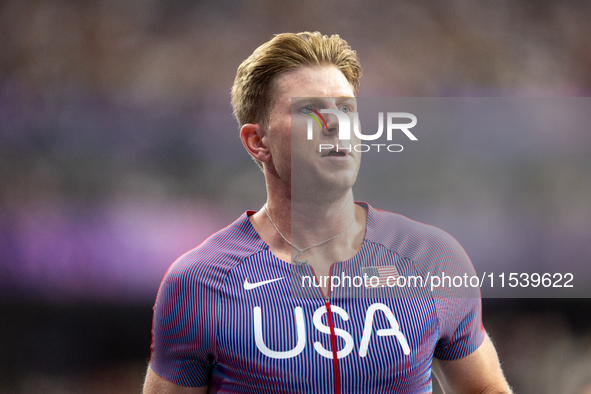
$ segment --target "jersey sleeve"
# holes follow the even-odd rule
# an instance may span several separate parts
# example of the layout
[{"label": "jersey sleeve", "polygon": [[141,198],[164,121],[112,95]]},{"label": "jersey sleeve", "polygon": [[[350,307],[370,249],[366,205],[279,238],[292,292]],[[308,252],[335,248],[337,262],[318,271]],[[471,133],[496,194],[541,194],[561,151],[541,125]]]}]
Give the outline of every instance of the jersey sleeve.
[{"label": "jersey sleeve", "polygon": [[216,358],[216,340],[219,309],[218,291],[215,285],[217,273],[205,264],[198,261],[189,253],[175,262],[162,281],[154,308],[150,367],[158,375],[171,382],[182,386],[197,387],[207,386]]},{"label": "jersey sleeve", "polygon": [[435,349],[434,357],[443,360],[455,360],[466,356],[472,353],[483,343],[485,336],[485,332],[481,318],[481,302],[480,298],[441,298],[435,300],[436,306],[440,321],[440,336]]},{"label": "jersey sleeve", "polygon": [[465,251],[455,239],[446,233],[441,250],[446,252],[441,254],[442,259],[437,270],[430,275],[438,275],[440,279],[440,287],[436,288],[433,295],[439,321],[440,332],[439,339],[433,356],[442,360],[453,360],[467,356],[477,349],[483,342],[486,334],[482,322],[482,307],[479,287],[473,287],[470,280],[476,273],[472,264]]},{"label": "jersey sleeve", "polygon": [[397,214],[371,209],[368,221],[368,233],[374,239],[402,257],[411,261],[416,271],[427,284],[428,296],[433,299],[439,326],[439,337],[433,356],[443,360],[451,360],[465,357],[477,349],[485,339],[485,332],[482,326],[480,288],[472,285],[476,272],[467,254],[458,242],[446,232],[436,227],[417,222]]}]

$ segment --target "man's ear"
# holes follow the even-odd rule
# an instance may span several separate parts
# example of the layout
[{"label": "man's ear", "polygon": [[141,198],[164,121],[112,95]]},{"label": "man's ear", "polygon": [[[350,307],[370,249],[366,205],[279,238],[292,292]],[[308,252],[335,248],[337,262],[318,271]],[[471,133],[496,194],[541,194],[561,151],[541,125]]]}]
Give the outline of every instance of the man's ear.
[{"label": "man's ear", "polygon": [[268,136],[265,129],[261,125],[248,123],[242,126],[240,132],[240,137],[244,146],[250,155],[261,162],[266,163],[270,161],[271,157],[267,142]]}]

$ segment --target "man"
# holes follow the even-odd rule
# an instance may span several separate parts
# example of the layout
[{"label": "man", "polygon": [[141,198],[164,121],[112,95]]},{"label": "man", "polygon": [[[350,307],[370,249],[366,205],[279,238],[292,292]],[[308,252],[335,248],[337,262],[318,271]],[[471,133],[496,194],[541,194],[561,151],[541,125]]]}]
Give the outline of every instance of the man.
[{"label": "man", "polygon": [[[338,145],[338,118],[333,115],[322,116],[321,109],[354,113],[361,69],[356,53],[338,36],[327,37],[317,33],[281,34],[257,49],[239,68],[232,92],[232,102],[240,127],[242,143],[264,172],[268,197],[266,205],[257,212],[248,211],[237,220],[176,261],[163,279],[154,310],[152,356],[145,383],[144,393],[262,392],[299,393],[379,392],[406,393],[432,392],[432,368],[446,392],[473,393],[510,393],[494,349],[482,326],[479,298],[443,298],[420,286],[410,290],[368,285],[334,288],[320,278],[381,276],[386,272],[395,277],[415,275],[423,277],[447,268],[448,272],[471,271],[471,263],[458,243],[443,231],[354,201],[352,191],[360,165],[360,153],[350,150],[318,151],[319,143]],[[306,138],[306,127],[312,113],[323,120],[314,126],[312,139]]]}]

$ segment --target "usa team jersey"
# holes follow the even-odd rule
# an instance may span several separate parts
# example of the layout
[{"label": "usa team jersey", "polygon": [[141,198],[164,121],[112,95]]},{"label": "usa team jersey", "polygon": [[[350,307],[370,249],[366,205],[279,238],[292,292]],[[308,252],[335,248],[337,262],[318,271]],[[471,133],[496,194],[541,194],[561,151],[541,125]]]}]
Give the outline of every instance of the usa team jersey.
[{"label": "usa team jersey", "polygon": [[171,266],[160,287],[154,309],[152,353],[150,366],[156,374],[178,385],[195,387],[209,386],[212,393],[259,393],[263,390],[276,393],[430,393],[432,389],[431,363],[433,357],[449,360],[465,357],[478,348],[486,336],[481,321],[480,297],[455,297],[451,292],[434,294],[429,286],[384,286],[386,276],[425,278],[443,272],[458,272],[466,268],[473,274],[473,268],[466,254],[457,241],[443,231],[396,214],[377,210],[364,203],[368,210],[366,237],[359,252],[349,260],[332,264],[331,275],[347,279],[366,275],[379,277],[371,285],[355,283],[332,289],[326,300],[319,287],[308,285],[315,275],[311,266],[290,264],[275,257],[250,223],[248,211],[232,224],[181,257]]}]

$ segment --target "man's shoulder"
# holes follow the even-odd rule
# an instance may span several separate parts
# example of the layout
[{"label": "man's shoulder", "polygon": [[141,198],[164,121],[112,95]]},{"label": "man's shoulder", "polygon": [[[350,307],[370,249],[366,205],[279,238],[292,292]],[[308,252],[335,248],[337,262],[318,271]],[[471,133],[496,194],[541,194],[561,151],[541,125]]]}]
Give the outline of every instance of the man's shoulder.
[{"label": "man's shoulder", "polygon": [[375,243],[380,244],[403,257],[409,258],[415,261],[421,260],[434,254],[447,254],[465,255],[464,250],[455,238],[445,231],[435,226],[414,220],[400,214],[395,213],[370,207],[370,213],[368,217],[368,226],[366,239]]},{"label": "man's shoulder", "polygon": [[221,279],[231,270],[246,258],[258,252],[263,249],[263,242],[249,222],[247,214],[245,213],[228,226],[213,234],[195,248],[181,255],[172,265],[165,276],[165,280],[172,280],[182,278],[186,278],[192,281],[201,279],[213,281]]}]

